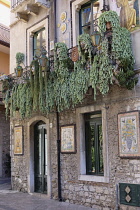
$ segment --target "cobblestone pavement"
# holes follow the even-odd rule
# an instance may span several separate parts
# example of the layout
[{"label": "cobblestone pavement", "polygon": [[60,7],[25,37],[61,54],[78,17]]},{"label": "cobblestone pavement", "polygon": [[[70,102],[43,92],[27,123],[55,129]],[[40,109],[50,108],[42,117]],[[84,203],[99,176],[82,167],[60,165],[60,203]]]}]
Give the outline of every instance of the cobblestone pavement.
[{"label": "cobblestone pavement", "polygon": [[66,203],[67,202],[58,202],[58,201],[47,198],[48,197],[44,195],[42,196],[38,196],[38,194],[35,194],[35,193],[31,195],[27,193],[23,193],[11,190],[10,179],[4,179],[0,178],[0,210],[91,210],[91,208],[86,207],[78,205]]}]

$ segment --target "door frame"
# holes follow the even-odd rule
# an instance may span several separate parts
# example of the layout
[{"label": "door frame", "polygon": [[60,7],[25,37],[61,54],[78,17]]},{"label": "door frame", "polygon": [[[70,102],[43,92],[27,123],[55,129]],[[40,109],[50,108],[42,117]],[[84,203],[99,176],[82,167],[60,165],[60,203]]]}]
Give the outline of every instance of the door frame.
[{"label": "door frame", "polygon": [[[35,177],[34,181],[35,187],[35,192],[37,192],[36,185],[36,177],[40,178],[42,183],[41,192],[39,193],[47,194],[47,192],[43,189],[47,188],[45,186],[44,178],[47,182],[47,174],[46,176],[45,171],[47,167],[45,167],[48,163],[48,159],[46,163],[45,157],[47,156],[48,158],[47,149],[47,143],[49,143],[45,140],[47,140],[47,132],[46,125],[43,121],[36,122],[38,123],[34,125],[34,132],[35,136],[34,141],[34,153],[35,151],[34,160],[34,165],[35,169],[34,171]],[[40,173],[40,169],[37,173],[36,169],[36,165],[42,164],[38,167],[42,166],[41,167],[41,175]],[[37,162],[39,161],[39,151],[41,148],[41,163]],[[37,152],[37,147],[40,146],[40,148]],[[40,137],[41,134],[41,139]],[[37,140],[36,138],[37,136]],[[46,150],[45,148],[46,146]]]},{"label": "door frame", "polygon": [[29,120],[29,122],[27,124],[27,135],[28,143],[27,141],[28,146],[27,147],[29,156],[28,157],[28,189],[28,193],[34,193],[34,160],[34,126],[37,122],[42,121],[46,124],[47,136],[47,143],[48,147],[47,148],[48,164],[47,169],[48,173],[47,178],[47,195],[50,199],[51,197],[51,171],[50,158],[51,152],[49,137],[49,119],[46,118],[42,116],[37,116]]}]

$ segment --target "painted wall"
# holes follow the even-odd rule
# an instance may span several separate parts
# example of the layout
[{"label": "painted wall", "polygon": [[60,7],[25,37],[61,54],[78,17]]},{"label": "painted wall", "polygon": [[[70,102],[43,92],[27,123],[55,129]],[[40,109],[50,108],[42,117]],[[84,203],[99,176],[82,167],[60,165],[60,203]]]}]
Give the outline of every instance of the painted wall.
[{"label": "painted wall", "polygon": [[2,4],[1,3],[0,1],[0,15],[1,13],[0,18],[0,24],[1,22],[4,26],[5,25],[9,27],[10,23],[10,8]]},{"label": "painted wall", "polygon": [[[18,21],[18,20],[19,19],[15,18],[15,14],[11,14],[11,18],[10,33],[10,38],[11,42],[10,49],[10,73],[13,73],[16,66],[16,58],[15,60],[16,54],[17,52],[21,52],[24,53],[25,57],[24,62],[25,65],[30,65],[30,62],[27,61],[31,60],[31,56],[26,52],[28,51],[27,46],[30,47],[30,53],[32,53],[33,38],[30,36],[31,34],[27,32],[33,28],[34,29],[46,16],[46,22],[47,20],[48,10],[46,9],[42,9],[40,6],[38,9],[39,14],[35,16],[31,15],[29,15],[29,21],[26,23],[22,21]],[[37,28],[36,29],[37,31]]]},{"label": "painted wall", "polygon": [[9,61],[10,57],[9,54],[8,54],[1,52],[0,53],[0,73],[9,74]]}]

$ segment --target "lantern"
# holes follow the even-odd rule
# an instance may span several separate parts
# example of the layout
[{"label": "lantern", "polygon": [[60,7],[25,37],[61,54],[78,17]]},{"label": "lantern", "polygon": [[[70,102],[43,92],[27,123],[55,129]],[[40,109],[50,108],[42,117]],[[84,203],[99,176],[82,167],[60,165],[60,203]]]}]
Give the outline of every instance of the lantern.
[{"label": "lantern", "polygon": [[41,57],[39,58],[39,62],[42,67],[45,68],[48,66],[48,59],[46,55],[46,50],[42,50]]},{"label": "lantern", "polygon": [[91,36],[91,39],[94,46],[99,46],[100,44],[101,39],[101,35],[98,31],[94,31]]}]

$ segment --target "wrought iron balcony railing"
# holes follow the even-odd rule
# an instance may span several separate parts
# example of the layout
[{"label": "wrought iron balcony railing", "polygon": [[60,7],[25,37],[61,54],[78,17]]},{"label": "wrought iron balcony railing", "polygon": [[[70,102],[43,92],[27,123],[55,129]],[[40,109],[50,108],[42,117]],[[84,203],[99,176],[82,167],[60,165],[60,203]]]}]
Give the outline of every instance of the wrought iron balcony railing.
[{"label": "wrought iron balcony railing", "polygon": [[11,0],[11,9],[13,9],[17,6],[24,1],[26,0]]},{"label": "wrought iron balcony railing", "polygon": [[33,4],[34,6],[38,6],[36,5],[41,6],[48,8],[50,7],[50,0],[33,0],[35,1],[27,0],[11,0],[11,10],[15,9],[18,5],[22,6],[22,2],[24,6],[25,5],[30,2],[30,4]]}]

